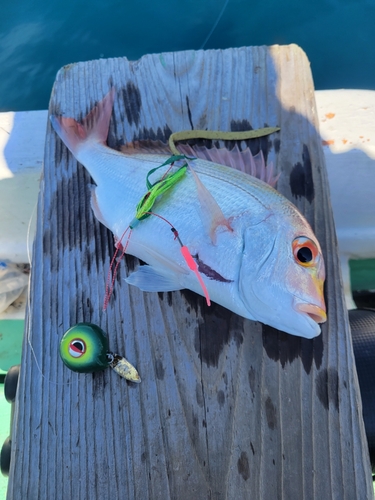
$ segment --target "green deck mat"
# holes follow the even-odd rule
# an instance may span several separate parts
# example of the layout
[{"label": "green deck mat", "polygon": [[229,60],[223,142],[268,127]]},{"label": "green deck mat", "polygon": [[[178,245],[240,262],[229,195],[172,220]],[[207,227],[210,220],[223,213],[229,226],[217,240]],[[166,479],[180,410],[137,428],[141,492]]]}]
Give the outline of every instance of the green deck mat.
[{"label": "green deck mat", "polygon": [[20,364],[21,360],[22,344],[24,329],[24,320],[0,320],[0,372],[7,372],[11,366]]},{"label": "green deck mat", "polygon": [[375,290],[375,259],[364,259],[360,260],[349,260],[350,267],[351,283],[351,287],[353,291],[368,290]]},{"label": "green deck mat", "polygon": [[[0,383],[0,446],[1,448],[5,440],[9,436],[10,430],[10,425],[11,405],[6,400],[4,396],[4,385]],[[0,500],[5,500],[7,490],[8,478],[3,476],[0,472]]]}]

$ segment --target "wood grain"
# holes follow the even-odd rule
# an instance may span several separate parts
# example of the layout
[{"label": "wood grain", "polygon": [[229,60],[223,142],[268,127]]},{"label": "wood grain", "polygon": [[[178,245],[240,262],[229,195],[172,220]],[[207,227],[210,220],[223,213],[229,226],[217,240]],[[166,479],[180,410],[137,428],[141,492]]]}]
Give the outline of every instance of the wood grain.
[{"label": "wood grain", "polygon": [[[51,97],[49,113],[82,118],[113,84],[117,91],[108,144],[115,148],[128,141],[146,138],[167,140],[171,132],[186,129],[244,130],[250,127],[281,126],[280,136],[247,141],[254,153],[261,150],[282,174],[278,188],[301,209],[312,225],[323,248],[328,274],[325,290],[329,315],[321,336],[313,340],[300,339],[236,316],[218,305],[207,308],[203,299],[188,291],[153,294],[127,287],[123,279],[138,262],[130,257],[123,261],[108,312],[102,313],[105,280],[113,250],[112,235],[93,217],[89,202],[88,175],[48,126],[33,262],[31,303],[27,333],[31,346],[25,338],[12,445],[12,460],[8,500],[61,499],[277,499],[372,499],[372,482],[348,322],[342,292],[336,242],[323,154],[320,143],[311,74],[307,57],[296,45],[146,55],[135,63],[123,58],[72,64],[59,71]],[[59,359],[58,344],[65,330],[81,320],[96,323],[108,332],[111,349],[125,355],[137,368],[143,380],[140,385],[127,383],[110,370],[86,375],[70,372]]]}]

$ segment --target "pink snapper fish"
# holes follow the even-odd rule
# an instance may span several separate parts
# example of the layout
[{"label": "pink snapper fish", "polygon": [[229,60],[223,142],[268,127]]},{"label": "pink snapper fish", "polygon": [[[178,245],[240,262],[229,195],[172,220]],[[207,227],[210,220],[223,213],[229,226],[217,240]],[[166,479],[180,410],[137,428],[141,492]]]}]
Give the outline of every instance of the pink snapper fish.
[{"label": "pink snapper fish", "polygon": [[[326,309],[323,294],[325,271],[321,248],[309,224],[293,204],[269,185],[254,177],[229,167],[198,158],[188,161],[189,167],[182,179],[156,200],[153,211],[173,224],[195,261],[211,300],[246,318],[261,322],[293,335],[312,339],[320,334],[320,324],[326,321]],[[121,242],[124,232],[134,218],[137,205],[145,194],[145,180],[150,170],[164,163],[171,155],[133,150],[123,153],[108,147],[106,143],[115,94],[113,88],[80,124],[72,118],[50,116],[53,128],[78,161],[87,169],[96,184],[92,189],[91,205],[97,219],[113,232],[116,242]],[[126,279],[127,283],[148,292],[171,291],[189,289],[203,296],[202,287],[173,240],[170,229],[159,217],[150,216],[136,226],[127,242],[126,252],[146,262]]]}]

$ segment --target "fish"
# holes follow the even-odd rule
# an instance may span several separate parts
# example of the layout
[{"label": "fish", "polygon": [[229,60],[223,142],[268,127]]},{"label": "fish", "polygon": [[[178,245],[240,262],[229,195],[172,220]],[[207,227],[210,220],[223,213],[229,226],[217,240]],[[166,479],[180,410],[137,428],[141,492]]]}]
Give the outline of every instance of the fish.
[{"label": "fish", "polygon": [[[202,287],[181,253],[165,219],[175,228],[194,261],[212,301],[245,318],[263,323],[289,334],[311,339],[321,334],[320,324],[327,320],[324,295],[325,267],[321,247],[308,222],[289,200],[271,186],[255,177],[221,164],[198,158],[179,161],[188,165],[185,175],[169,190],[156,199],[153,210],[159,217],[150,216],[141,221],[132,231],[126,242],[126,252],[145,262],[127,277],[125,282],[146,292],[163,292],[187,289],[204,296]],[[162,174],[156,171],[150,177],[150,171],[168,160],[171,154],[131,148],[124,152],[107,147],[107,138],[116,92],[113,87],[81,122],[69,117],[52,115],[50,119],[54,130],[79,163],[85,167],[96,184],[91,189],[91,205],[96,218],[112,232],[118,245],[123,244],[123,235],[134,217],[138,206],[147,191],[146,178],[156,182]]]}]

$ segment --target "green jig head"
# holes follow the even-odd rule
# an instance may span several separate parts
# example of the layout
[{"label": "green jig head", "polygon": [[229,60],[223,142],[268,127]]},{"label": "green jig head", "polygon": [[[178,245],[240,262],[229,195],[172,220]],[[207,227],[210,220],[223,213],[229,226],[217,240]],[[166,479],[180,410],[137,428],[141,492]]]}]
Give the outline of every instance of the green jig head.
[{"label": "green jig head", "polygon": [[108,346],[108,342],[106,334],[96,325],[89,323],[79,323],[68,330],[64,335],[60,343],[60,355],[65,365],[73,371],[84,373],[88,373],[102,370],[108,367],[109,363],[107,358]]},{"label": "green jig head", "polygon": [[[101,328],[94,324],[88,323],[79,323],[66,331],[60,342],[60,355],[62,360],[67,367],[73,371],[83,373],[90,373],[104,370],[110,366],[122,377],[133,382],[139,383],[141,380],[136,369],[123,357],[108,351],[108,339],[106,334]],[[119,370],[120,366],[128,367],[125,369]]]}]

